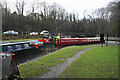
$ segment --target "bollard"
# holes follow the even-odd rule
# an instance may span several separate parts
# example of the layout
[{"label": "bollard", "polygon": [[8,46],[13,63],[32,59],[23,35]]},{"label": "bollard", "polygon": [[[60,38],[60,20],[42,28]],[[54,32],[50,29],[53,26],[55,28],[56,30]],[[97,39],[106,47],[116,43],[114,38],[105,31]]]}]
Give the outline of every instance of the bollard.
[{"label": "bollard", "polygon": [[103,47],[104,39],[104,34],[101,34],[100,37],[101,47]]}]

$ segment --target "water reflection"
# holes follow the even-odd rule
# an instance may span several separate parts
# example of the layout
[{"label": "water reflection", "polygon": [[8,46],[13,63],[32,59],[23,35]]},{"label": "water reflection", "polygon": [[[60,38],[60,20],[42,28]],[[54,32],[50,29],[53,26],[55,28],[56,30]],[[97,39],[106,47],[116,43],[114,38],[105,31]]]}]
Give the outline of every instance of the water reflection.
[{"label": "water reflection", "polygon": [[49,53],[53,52],[62,48],[64,47],[60,46],[55,46],[51,44],[47,45],[49,44],[43,46],[43,47],[36,49],[35,49],[28,51],[25,52],[20,54],[16,54],[14,57],[17,64],[18,65],[25,62],[33,60],[37,58],[39,58]]}]

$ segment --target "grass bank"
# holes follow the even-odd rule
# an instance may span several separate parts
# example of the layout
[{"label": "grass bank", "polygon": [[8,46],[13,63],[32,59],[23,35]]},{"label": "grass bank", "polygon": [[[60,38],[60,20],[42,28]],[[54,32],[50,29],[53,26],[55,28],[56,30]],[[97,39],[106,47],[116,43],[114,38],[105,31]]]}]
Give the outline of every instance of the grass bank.
[{"label": "grass bank", "polygon": [[[48,67],[55,66],[56,65],[64,62],[66,60],[63,58],[69,58],[73,56],[75,54],[77,53],[75,52],[78,52],[90,47],[95,47],[93,46],[78,46],[74,47],[67,47],[61,50],[55,52],[49,55],[44,56],[39,59],[36,60],[38,61],[30,61],[25,64],[18,65],[20,66],[18,67],[22,78],[30,78],[42,75],[43,74],[48,71],[50,70],[46,68]],[[96,44],[95,46],[97,46]],[[61,59],[62,58],[64,59]]]},{"label": "grass bank", "polygon": [[98,48],[92,49],[87,51],[82,55],[67,68],[59,77],[62,78],[60,77],[69,78],[118,78],[118,47],[116,46],[117,47],[113,46],[111,46],[109,47]]},{"label": "grass bank", "polygon": [[2,40],[4,41],[8,41],[15,42],[24,41],[33,40],[37,40],[41,38],[34,38],[32,39],[23,39],[11,40]]}]

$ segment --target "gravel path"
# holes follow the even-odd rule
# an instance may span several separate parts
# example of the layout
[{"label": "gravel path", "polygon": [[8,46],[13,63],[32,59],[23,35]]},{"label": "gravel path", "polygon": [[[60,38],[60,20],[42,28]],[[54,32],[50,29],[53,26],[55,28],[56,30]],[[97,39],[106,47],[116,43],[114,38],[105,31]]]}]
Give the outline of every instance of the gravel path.
[{"label": "gravel path", "polygon": [[67,58],[65,62],[61,64],[59,64],[56,66],[52,67],[48,67],[49,70],[50,68],[50,71],[38,77],[39,78],[57,78],[57,76],[61,74],[67,67],[68,66],[74,61],[80,57],[80,55],[81,55],[86,51],[90,49],[97,48],[95,47],[91,47],[93,48],[89,48],[82,51],[76,53],[73,57],[69,58]]}]

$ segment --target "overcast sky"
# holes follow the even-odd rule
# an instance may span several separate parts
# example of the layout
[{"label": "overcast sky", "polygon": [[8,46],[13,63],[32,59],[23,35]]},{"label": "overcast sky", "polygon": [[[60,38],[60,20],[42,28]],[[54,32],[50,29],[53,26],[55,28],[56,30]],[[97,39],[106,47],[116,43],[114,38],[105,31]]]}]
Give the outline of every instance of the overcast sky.
[{"label": "overcast sky", "polygon": [[[78,13],[80,18],[82,18],[83,14],[83,11],[87,10],[89,12],[94,10],[98,8],[101,8],[107,6],[108,3],[112,1],[115,1],[113,0],[38,0],[40,2],[44,1],[50,4],[55,3],[59,4],[61,7],[65,8],[68,13]],[[15,2],[16,4],[16,0],[6,0],[9,4],[8,3],[9,8],[11,8],[12,13],[15,9],[16,11]],[[31,2],[33,2],[38,1],[36,0],[26,0],[27,2],[26,6],[26,11],[25,11],[26,13],[28,8],[29,9],[29,7],[27,7],[27,5]]]}]

